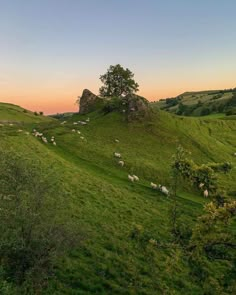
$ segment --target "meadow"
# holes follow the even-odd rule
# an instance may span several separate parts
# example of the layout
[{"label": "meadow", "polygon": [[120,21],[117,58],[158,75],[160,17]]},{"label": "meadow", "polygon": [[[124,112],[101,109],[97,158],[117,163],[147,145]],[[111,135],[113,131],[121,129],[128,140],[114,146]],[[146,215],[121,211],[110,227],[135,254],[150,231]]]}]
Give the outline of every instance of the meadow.
[{"label": "meadow", "polygon": [[[59,120],[44,116],[37,116],[33,113],[13,105],[0,103],[0,149],[8,150],[32,161],[39,161],[45,170],[52,169],[60,180],[56,188],[58,195],[63,191],[60,223],[72,220],[81,232],[82,242],[55,261],[54,274],[48,280],[48,284],[42,287],[41,294],[235,294],[236,288],[234,281],[235,267],[220,260],[209,262],[205,270],[207,274],[205,278],[199,279],[197,274],[193,272],[189,260],[176,245],[167,248],[172,238],[170,230],[171,225],[170,212],[173,200],[150,187],[150,182],[164,185],[171,190],[172,185],[171,166],[177,147],[181,145],[185,150],[190,152],[189,157],[198,165],[210,163],[230,162],[233,167],[229,174],[217,173],[219,189],[226,191],[234,199],[236,190],[236,156],[236,120],[222,120],[218,115],[198,118],[178,116],[159,110],[153,109],[150,118],[146,120],[127,122],[122,114],[115,112],[103,114],[99,109],[87,115],[74,114],[66,119],[66,124],[61,124],[63,119]],[[180,223],[187,233],[195,224],[199,215],[203,214],[203,206],[212,199],[205,199],[202,193],[182,179],[178,184],[177,193],[177,200]],[[43,133],[48,138],[55,137],[56,147],[50,141],[46,144],[32,134],[33,129]],[[120,166],[113,152],[120,152],[125,163],[124,167]],[[141,181],[132,183],[127,178],[128,173],[138,175]],[[73,122],[85,121],[89,116],[90,122],[85,126]],[[23,292],[21,288],[13,286],[12,292]],[[235,224],[232,224],[232,235],[235,234]]]}]

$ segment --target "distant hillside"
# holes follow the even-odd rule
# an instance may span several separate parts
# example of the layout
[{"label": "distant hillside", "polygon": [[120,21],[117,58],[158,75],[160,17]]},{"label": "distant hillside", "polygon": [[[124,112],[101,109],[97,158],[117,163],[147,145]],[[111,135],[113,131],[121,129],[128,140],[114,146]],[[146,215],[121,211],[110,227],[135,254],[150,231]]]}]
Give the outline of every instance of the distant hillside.
[{"label": "distant hillside", "polygon": [[54,120],[53,119],[49,117],[38,114],[40,113],[30,111],[13,104],[0,102],[0,123],[10,122],[11,123],[18,122],[16,123],[27,122],[27,123],[34,122],[34,123],[47,122]]},{"label": "distant hillside", "polygon": [[189,116],[204,116],[216,114],[221,114],[222,117],[226,115],[227,116],[236,115],[236,89],[228,89],[224,90],[214,90],[208,91],[190,92],[186,92],[176,97],[163,99],[159,101],[152,103],[152,106],[178,115]]}]

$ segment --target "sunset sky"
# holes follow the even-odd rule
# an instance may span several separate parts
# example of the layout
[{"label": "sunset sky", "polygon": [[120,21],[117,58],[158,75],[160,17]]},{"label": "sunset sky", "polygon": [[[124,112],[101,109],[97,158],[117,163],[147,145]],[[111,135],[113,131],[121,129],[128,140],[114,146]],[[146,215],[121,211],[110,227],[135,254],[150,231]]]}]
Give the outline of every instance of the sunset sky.
[{"label": "sunset sky", "polygon": [[118,63],[130,69],[135,75],[135,80],[141,85],[138,94],[152,100],[174,96],[186,91],[232,88],[236,86],[236,0],[199,0],[195,1],[185,0],[28,0],[0,0],[0,101],[14,103],[35,111],[43,111],[48,114],[52,113],[72,111],[76,111],[75,99],[81,94],[83,89],[87,88],[97,94],[101,84],[98,76],[105,73],[108,67]]}]

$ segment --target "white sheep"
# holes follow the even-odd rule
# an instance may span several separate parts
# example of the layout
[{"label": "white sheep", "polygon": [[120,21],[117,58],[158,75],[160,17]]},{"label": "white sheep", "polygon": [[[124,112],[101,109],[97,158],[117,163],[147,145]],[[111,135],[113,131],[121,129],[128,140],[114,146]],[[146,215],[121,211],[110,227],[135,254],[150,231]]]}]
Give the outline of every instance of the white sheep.
[{"label": "white sheep", "polygon": [[9,126],[13,126],[12,122],[11,124],[10,122]]},{"label": "white sheep", "polygon": [[168,196],[169,195],[169,191],[168,190],[165,186],[159,185],[159,188],[162,193]]},{"label": "white sheep", "polygon": [[125,161],[120,160],[118,163],[119,165],[123,167],[125,163],[123,162]]},{"label": "white sheep", "polygon": [[68,121],[64,121],[59,124],[63,125]]},{"label": "white sheep", "polygon": [[18,129],[18,132],[22,132],[24,130]]},{"label": "white sheep", "polygon": [[206,197],[207,198],[209,194],[208,190],[206,190],[208,189],[204,190],[203,194],[205,198]]},{"label": "white sheep", "polygon": [[86,122],[90,122],[90,118],[88,118],[87,117]]},{"label": "white sheep", "polygon": [[116,141],[114,142],[119,143],[119,140],[117,139],[114,140]]},{"label": "white sheep", "polygon": [[52,142],[52,143],[55,147],[57,145],[55,141]]},{"label": "white sheep", "polygon": [[47,138],[43,136],[41,138],[44,143],[48,143]]},{"label": "white sheep", "polygon": [[124,113],[127,111],[124,109],[121,111]]},{"label": "white sheep", "polygon": [[77,133],[80,134],[82,133],[78,130]]},{"label": "white sheep", "polygon": [[134,177],[130,175],[128,175],[128,179],[132,182],[134,182]]},{"label": "white sheep", "polygon": [[133,175],[133,177],[135,181],[139,181],[139,177],[135,175]]},{"label": "white sheep", "polygon": [[157,189],[158,185],[157,187],[157,184],[151,182],[150,184],[152,189]]},{"label": "white sheep", "polygon": [[78,123],[76,122],[74,122],[73,125],[78,125]]},{"label": "white sheep", "polygon": [[82,136],[79,138],[82,140],[86,139]]},{"label": "white sheep", "polygon": [[115,151],[114,156],[117,158],[121,158],[121,154],[116,152]]},{"label": "white sheep", "polygon": [[202,189],[204,185],[204,183],[200,183],[199,186],[200,189]]},{"label": "white sheep", "polygon": [[75,132],[77,130],[73,129],[72,128],[72,132]]},{"label": "white sheep", "polygon": [[27,135],[31,134],[29,132],[25,132],[26,136]]}]

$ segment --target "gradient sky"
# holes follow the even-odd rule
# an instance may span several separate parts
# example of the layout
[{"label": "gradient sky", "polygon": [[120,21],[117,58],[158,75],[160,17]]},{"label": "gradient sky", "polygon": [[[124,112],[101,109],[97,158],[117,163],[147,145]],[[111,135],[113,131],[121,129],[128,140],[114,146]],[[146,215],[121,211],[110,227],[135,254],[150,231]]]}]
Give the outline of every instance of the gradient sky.
[{"label": "gradient sky", "polygon": [[187,91],[213,89],[222,89],[236,87],[236,0],[165,0],[161,1],[157,0],[0,0],[0,101],[14,103],[32,110],[43,111],[47,113],[52,113],[76,110],[75,100],[77,96],[81,94],[83,89],[87,88],[97,94],[101,84],[98,76],[106,72],[109,66],[119,63],[124,67],[128,67],[135,75],[135,80],[141,85],[138,94],[151,100],[178,95],[182,92]]}]

